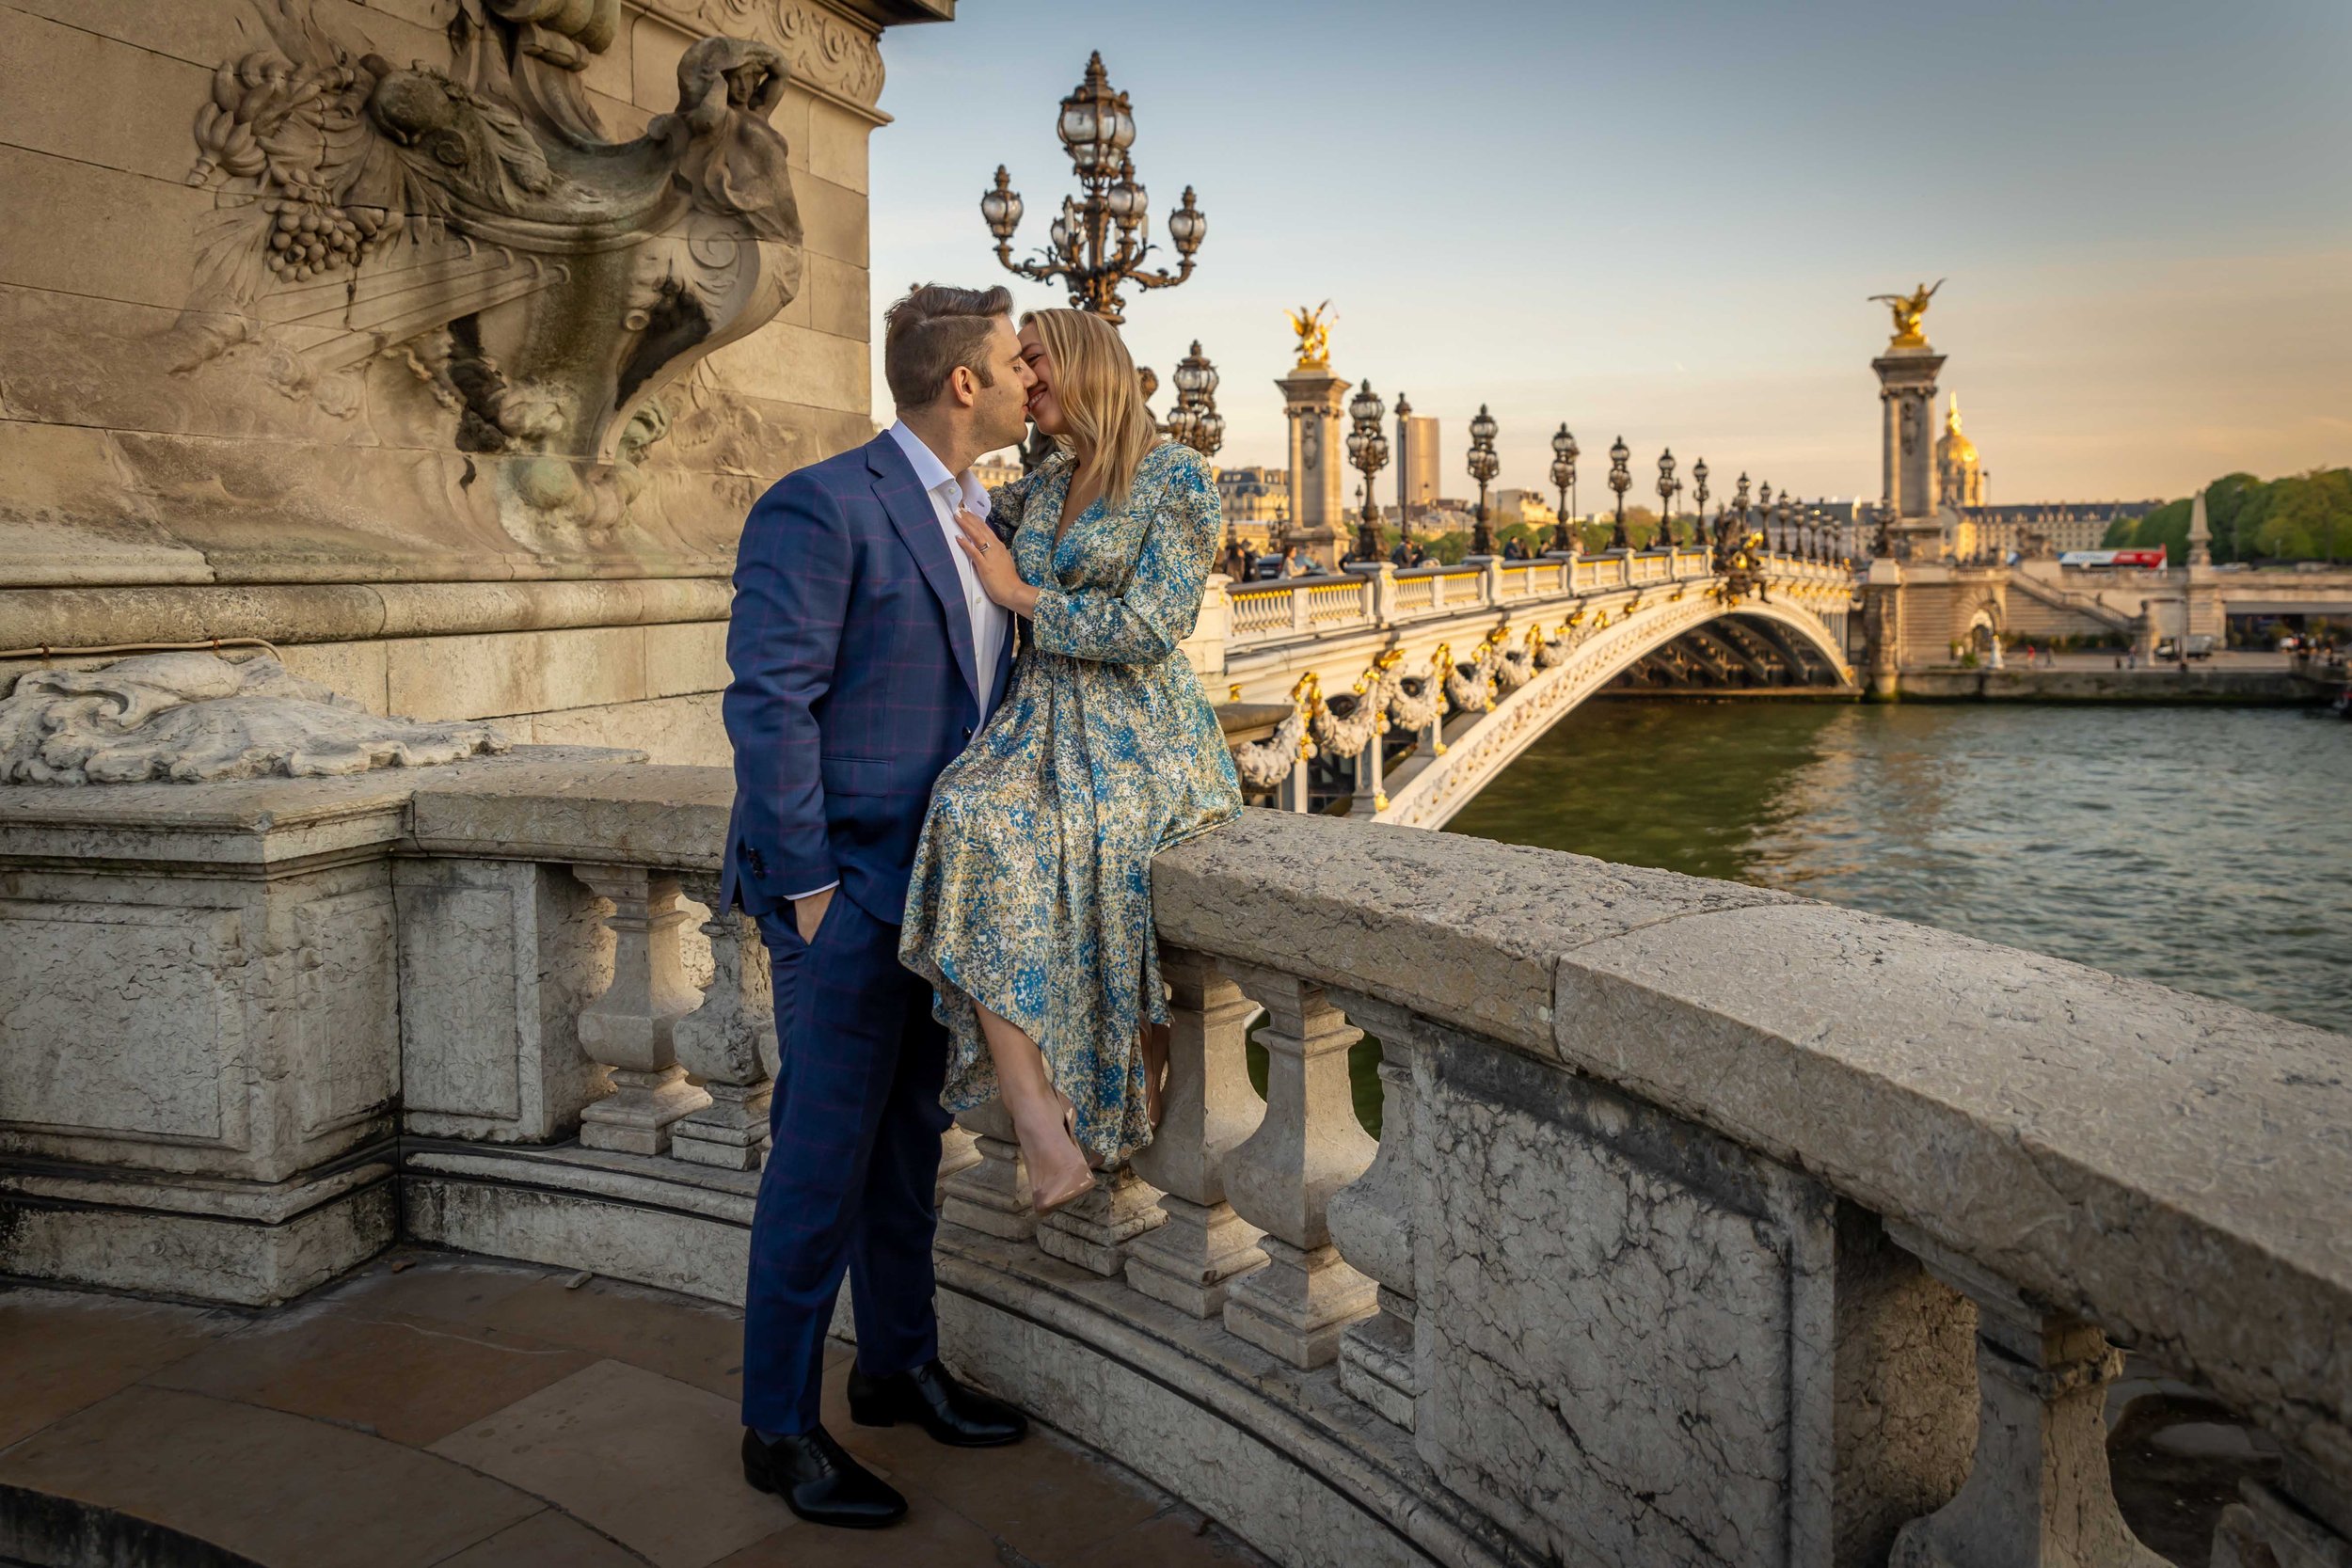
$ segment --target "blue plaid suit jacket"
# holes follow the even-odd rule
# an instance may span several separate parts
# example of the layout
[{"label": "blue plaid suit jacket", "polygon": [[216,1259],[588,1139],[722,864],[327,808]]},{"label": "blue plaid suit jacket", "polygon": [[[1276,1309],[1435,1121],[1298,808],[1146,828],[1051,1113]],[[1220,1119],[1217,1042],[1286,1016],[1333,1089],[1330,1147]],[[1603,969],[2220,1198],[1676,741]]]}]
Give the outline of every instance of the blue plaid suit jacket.
[{"label": "blue plaid suit jacket", "polygon": [[[969,621],[955,563],[930,500],[896,443],[885,434],[863,447],[791,473],[768,490],[751,511],[739,546],[727,651],[732,678],[722,704],[737,776],[720,898],[759,915],[835,879],[859,906],[884,923],[901,923],[911,864],[934,779],[984,721]],[[991,690],[1003,695],[1013,640],[1008,636]]]}]

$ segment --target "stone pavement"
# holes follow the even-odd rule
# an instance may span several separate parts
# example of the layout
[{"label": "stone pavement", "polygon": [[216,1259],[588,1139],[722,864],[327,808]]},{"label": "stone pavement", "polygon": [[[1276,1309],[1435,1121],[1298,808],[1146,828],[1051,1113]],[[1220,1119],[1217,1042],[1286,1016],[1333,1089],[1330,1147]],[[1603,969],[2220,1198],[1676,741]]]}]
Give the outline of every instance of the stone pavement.
[{"label": "stone pavement", "polygon": [[1263,1562],[1197,1513],[1050,1430],[1007,1449],[949,1450],[912,1428],[865,1429],[850,1423],[841,1396],[850,1352],[835,1346],[827,1381],[827,1427],[910,1497],[910,1519],[883,1532],[844,1532],[809,1526],[742,1484],[737,1454],[741,1321],[734,1311],[683,1296],[539,1268],[423,1250],[399,1250],[291,1307],[256,1314],[26,1287],[0,1288],[0,1560],[66,1560],[29,1550],[26,1532],[147,1545],[152,1561],[278,1568],[1055,1568],[1086,1560],[1139,1568]]}]

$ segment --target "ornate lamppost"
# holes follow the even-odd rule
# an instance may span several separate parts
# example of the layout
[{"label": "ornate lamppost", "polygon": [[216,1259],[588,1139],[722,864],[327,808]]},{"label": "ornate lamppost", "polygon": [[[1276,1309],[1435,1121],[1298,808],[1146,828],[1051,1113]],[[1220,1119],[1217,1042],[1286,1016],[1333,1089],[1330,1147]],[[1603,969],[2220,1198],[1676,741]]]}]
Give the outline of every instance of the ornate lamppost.
[{"label": "ornate lamppost", "polygon": [[1395,428],[1395,444],[1398,457],[1397,507],[1401,538],[1409,538],[1412,518],[1411,514],[1412,499],[1408,491],[1417,479],[1411,472],[1412,459],[1408,421],[1413,412],[1406,394],[1399,392],[1394,407]]},{"label": "ornate lamppost", "polygon": [[1669,449],[1663,450],[1658,463],[1659,476],[1656,487],[1661,502],[1658,535],[1653,538],[1652,546],[1672,549],[1674,537],[1671,522],[1673,499],[1678,489],[1676,474],[1677,461]]},{"label": "ornate lamppost", "polygon": [[1736,481],[1736,488],[1731,506],[1724,516],[1719,517],[1716,545],[1716,564],[1719,571],[1727,569],[1739,539],[1744,536],[1750,503],[1750,479],[1743,470]]},{"label": "ornate lamppost", "polygon": [[1571,529],[1572,502],[1571,496],[1577,478],[1576,464],[1580,451],[1575,438],[1564,421],[1550,441],[1555,456],[1550,468],[1550,477],[1559,494],[1559,507],[1552,547],[1559,553],[1572,555],[1576,553],[1580,542]]},{"label": "ornate lamppost", "polygon": [[1172,374],[1178,400],[1165,425],[1168,436],[1209,457],[1221,448],[1224,421],[1215,406],[1214,392],[1220,379],[1213,363],[1202,353],[1200,341],[1195,340],[1187,356],[1181,359]]},{"label": "ornate lamppost", "polygon": [[1784,555],[1789,553],[1791,505],[1788,494],[1785,488],[1777,506],[1777,544],[1767,547]]},{"label": "ornate lamppost", "polygon": [[1470,553],[1481,556],[1491,556],[1494,552],[1492,534],[1487,516],[1487,485],[1499,471],[1499,456],[1493,444],[1499,426],[1483,404],[1479,415],[1470,423],[1471,440],[1468,455],[1468,471],[1480,486]]},{"label": "ornate lamppost", "polygon": [[1629,464],[1630,452],[1620,436],[1613,442],[1609,453],[1612,462],[1607,483],[1615,496],[1615,515],[1610,548],[1618,551],[1629,550],[1630,545],[1624,519],[1624,498],[1631,483]]},{"label": "ornate lamppost", "polygon": [[1136,134],[1130,97],[1110,87],[1099,52],[1091,55],[1081,85],[1061,101],[1056,127],[1082,186],[1081,199],[1065,198],[1049,232],[1049,246],[1034,260],[1015,261],[1009,245],[1025,208],[1002,164],[979,205],[1001,265],[1017,275],[1042,282],[1063,278],[1073,306],[1096,312],[1114,324],[1123,321],[1122,284],[1146,291],[1175,286],[1190,277],[1207,224],[1190,186],[1168,217],[1168,235],[1181,260],[1178,271],[1144,271],[1141,264],[1157,247],[1150,238],[1147,198],[1127,151]]},{"label": "ornate lamppost", "polygon": [[1374,494],[1374,478],[1390,459],[1390,444],[1382,429],[1383,403],[1365,379],[1347,407],[1354,425],[1345,440],[1348,461],[1362,473],[1364,500],[1356,546],[1356,558],[1377,564],[1382,556],[1378,512]]},{"label": "ornate lamppost", "polygon": [[1708,472],[1705,459],[1701,457],[1694,465],[1692,471],[1695,507],[1693,520],[1692,546],[1703,546],[1707,537],[1705,522],[1705,508],[1708,494],[1707,483]]}]

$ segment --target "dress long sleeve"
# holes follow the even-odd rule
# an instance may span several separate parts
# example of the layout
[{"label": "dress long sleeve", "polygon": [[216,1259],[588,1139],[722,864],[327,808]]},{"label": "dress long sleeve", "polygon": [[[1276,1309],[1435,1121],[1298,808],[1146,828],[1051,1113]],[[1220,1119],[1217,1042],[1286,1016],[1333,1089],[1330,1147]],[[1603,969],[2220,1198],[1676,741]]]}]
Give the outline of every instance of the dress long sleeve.
[{"label": "dress long sleeve", "polygon": [[1193,631],[1222,522],[1217,495],[1199,454],[1182,447],[1168,449],[1166,502],[1148,522],[1132,576],[1121,591],[1041,586],[1033,617],[1033,635],[1038,648],[1067,657],[1109,663],[1150,664],[1166,658]]}]

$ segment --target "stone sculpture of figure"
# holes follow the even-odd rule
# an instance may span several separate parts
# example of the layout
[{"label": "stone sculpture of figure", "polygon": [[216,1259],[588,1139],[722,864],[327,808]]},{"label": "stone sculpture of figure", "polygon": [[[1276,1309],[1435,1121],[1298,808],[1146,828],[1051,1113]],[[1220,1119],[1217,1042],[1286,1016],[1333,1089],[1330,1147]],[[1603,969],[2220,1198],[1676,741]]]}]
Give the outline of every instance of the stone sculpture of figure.
[{"label": "stone sculpture of figure", "polygon": [[200,156],[189,181],[216,191],[216,207],[199,229],[196,282],[170,345],[173,371],[193,374],[247,342],[270,349],[250,357],[279,393],[310,396],[338,418],[358,413],[363,366],[397,355],[423,385],[390,418],[411,420],[410,441],[516,461],[506,488],[520,506],[582,517],[610,503],[595,493],[605,468],[629,468],[670,421],[650,401],[707,353],[764,325],[800,289],[803,236],[783,137],[768,121],[786,88],[787,62],[772,45],[717,36],[696,41],[679,60],[677,106],[631,141],[608,140],[580,82],[584,70],[617,39],[621,0],[455,0],[449,66],[400,65],[342,44],[316,21],[310,0],[268,0],[260,12],[267,40],[216,70],[194,127]]},{"label": "stone sculpture of figure", "polygon": [[1286,312],[1298,340],[1298,365],[1302,367],[1328,367],[1328,323],[1324,316],[1331,302],[1327,299],[1311,309],[1302,306],[1299,309]]},{"label": "stone sculpture of figure", "polygon": [[1940,279],[1933,287],[1922,283],[1910,294],[1881,294],[1868,296],[1871,301],[1889,303],[1895,332],[1890,346],[1899,347],[1927,346],[1921,325],[1930,301],[1947,279]]}]

